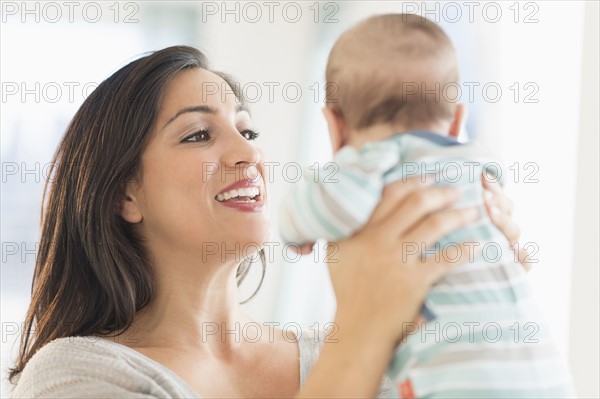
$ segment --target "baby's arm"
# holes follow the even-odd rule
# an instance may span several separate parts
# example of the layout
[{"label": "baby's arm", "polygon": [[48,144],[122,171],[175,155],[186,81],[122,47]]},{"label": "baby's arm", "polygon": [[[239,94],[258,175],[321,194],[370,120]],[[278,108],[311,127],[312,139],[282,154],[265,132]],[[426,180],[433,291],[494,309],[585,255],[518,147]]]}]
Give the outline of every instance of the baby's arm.
[{"label": "baby's arm", "polygon": [[366,223],[375,207],[379,202],[384,184],[382,175],[399,162],[398,148],[388,143],[371,143],[358,150],[350,147],[343,147],[336,155],[332,163],[327,164],[316,173],[312,170],[293,186],[283,202],[279,219],[280,230],[282,238],[286,243],[305,244],[312,243],[318,239],[336,240],[350,235]]}]

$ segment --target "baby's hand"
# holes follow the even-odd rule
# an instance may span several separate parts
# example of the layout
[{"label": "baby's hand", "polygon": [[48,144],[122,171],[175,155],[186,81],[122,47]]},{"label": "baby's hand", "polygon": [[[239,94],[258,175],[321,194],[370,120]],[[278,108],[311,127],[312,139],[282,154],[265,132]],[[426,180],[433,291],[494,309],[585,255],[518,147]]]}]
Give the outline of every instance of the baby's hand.
[{"label": "baby's hand", "polygon": [[313,243],[298,245],[291,244],[289,247],[294,253],[302,255],[310,254],[312,251],[315,243],[313,241]]}]

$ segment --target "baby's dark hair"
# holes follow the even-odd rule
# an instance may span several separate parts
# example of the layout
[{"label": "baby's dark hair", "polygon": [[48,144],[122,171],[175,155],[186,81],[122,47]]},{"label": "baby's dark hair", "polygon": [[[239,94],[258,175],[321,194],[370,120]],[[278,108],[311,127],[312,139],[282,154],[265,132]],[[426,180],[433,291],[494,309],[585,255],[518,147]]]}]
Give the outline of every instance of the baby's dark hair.
[{"label": "baby's dark hair", "polygon": [[333,108],[355,130],[363,129],[376,124],[400,124],[407,128],[423,128],[440,121],[452,119],[455,103],[446,98],[444,88],[452,90],[448,84],[458,84],[458,70],[455,52],[450,40],[440,27],[426,18],[412,14],[387,14],[369,18],[343,34],[335,44],[329,56],[326,73],[327,86],[327,106]]}]

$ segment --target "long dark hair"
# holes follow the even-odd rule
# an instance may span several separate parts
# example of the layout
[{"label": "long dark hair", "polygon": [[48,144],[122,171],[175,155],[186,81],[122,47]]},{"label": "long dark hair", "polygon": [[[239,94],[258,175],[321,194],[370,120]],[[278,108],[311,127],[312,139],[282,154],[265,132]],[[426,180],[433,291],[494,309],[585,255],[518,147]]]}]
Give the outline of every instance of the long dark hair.
[{"label": "long dark hair", "polygon": [[[139,177],[141,157],[149,139],[151,129],[154,125],[166,85],[180,71],[191,68],[209,69],[206,57],[197,49],[185,46],[173,46],[147,55],[126,65],[100,84],[85,101],[73,118],[54,156],[51,177],[44,186],[40,241],[32,285],[32,298],[26,317],[16,364],[9,372],[9,381],[14,381],[37,350],[55,338],[106,334],[127,329],[133,322],[135,314],[152,300],[155,288],[151,269],[143,241],[115,210],[126,182]],[[243,261],[237,268],[238,286],[246,276],[256,256]],[[243,99],[232,78],[225,74],[213,71],[224,79],[243,103]],[[265,271],[264,251],[258,251],[262,267],[261,284]]]}]

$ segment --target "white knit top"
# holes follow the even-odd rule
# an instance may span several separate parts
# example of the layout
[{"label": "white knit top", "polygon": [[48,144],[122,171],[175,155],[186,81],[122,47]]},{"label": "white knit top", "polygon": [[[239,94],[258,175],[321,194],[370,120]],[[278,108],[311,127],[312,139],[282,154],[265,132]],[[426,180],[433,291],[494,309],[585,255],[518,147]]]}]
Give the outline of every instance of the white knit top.
[{"label": "white knit top", "polygon": [[[195,398],[201,397],[189,385],[168,368],[128,347],[103,338],[93,337],[71,337],[57,339],[45,345],[30,359],[20,376],[12,394],[13,398]],[[318,355],[322,342],[315,342],[313,334],[302,334],[299,338],[300,385],[303,385]],[[378,397],[386,397],[389,391],[390,380],[386,377],[382,383]]]}]

